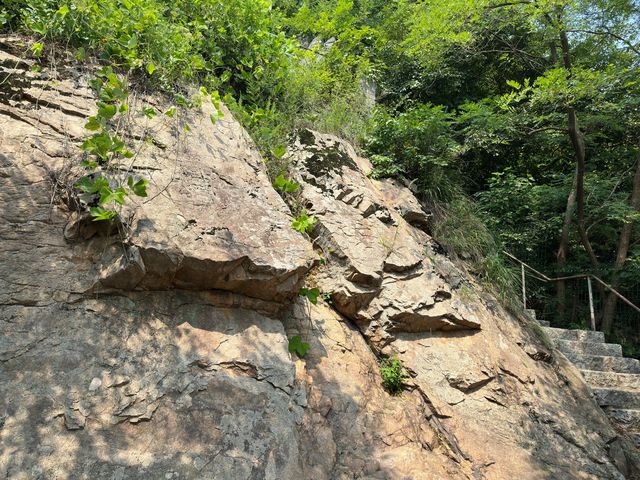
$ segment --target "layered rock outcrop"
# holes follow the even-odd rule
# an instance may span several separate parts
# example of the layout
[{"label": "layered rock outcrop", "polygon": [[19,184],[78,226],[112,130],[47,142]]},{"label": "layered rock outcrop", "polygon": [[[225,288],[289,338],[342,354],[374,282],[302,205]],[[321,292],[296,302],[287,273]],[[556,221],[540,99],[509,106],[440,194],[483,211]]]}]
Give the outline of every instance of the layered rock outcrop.
[{"label": "layered rock outcrop", "polygon": [[[86,83],[89,73],[61,60],[36,72],[22,54],[21,38],[0,38],[0,437],[0,476],[7,478],[343,479],[554,478],[631,478],[633,453],[590,397],[579,375],[561,356],[543,346],[527,319],[511,316],[439,252],[426,231],[428,216],[407,188],[367,178],[371,165],[338,139],[307,131],[290,150],[293,176],[303,185],[298,197],[319,219],[311,240],[291,229],[289,208],[272,188],[261,160],[246,133],[225,109],[223,119],[212,126],[206,105],[166,118],[148,119],[138,112],[148,104],[162,112],[168,106],[162,98],[139,94],[130,102],[131,120],[125,139],[139,152],[132,165],[121,166],[150,178],[149,197],[129,200],[122,229],[102,230],[70,210],[64,190],[75,175],[86,120],[96,106]],[[377,357],[396,354],[413,373],[402,396],[392,397],[381,386]],[[314,306],[296,294],[305,281],[331,296]],[[297,334],[311,345],[303,360],[289,354],[286,343]]]}]

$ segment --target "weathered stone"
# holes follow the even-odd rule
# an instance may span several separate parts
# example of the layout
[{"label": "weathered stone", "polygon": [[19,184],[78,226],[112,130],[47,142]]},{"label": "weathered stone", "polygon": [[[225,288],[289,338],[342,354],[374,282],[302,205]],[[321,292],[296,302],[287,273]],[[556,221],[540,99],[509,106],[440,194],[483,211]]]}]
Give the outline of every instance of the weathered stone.
[{"label": "weathered stone", "polygon": [[420,332],[477,329],[481,327],[478,317],[464,307],[431,260],[426,256],[428,237],[422,230],[428,222],[428,215],[408,189],[403,189],[390,180],[378,181],[367,178],[372,168],[368,161],[358,156],[351,146],[332,136],[304,130],[290,149],[296,178],[302,185],[301,193],[305,204],[319,220],[315,231],[316,241],[329,256],[329,266],[318,274],[318,281],[323,290],[331,292],[333,301],[340,312],[361,324],[368,335],[382,336],[391,339],[395,331]]},{"label": "weathered stone", "polygon": [[[369,180],[370,165],[346,144],[311,132],[302,133],[298,163],[303,199],[319,218],[314,240],[323,247],[329,264],[310,275],[333,300],[335,309],[321,299],[315,306],[300,297],[290,305],[314,258],[310,242],[289,228],[289,210],[270,186],[259,156],[229,112],[213,127],[206,109],[180,113],[193,134],[184,136],[180,125],[135,117],[127,141],[140,141],[143,121],[154,140],[143,144],[133,170],[150,178],[149,198],[131,198],[117,228],[94,229],[86,215],[72,215],[65,187],[72,178],[85,118],[94,111],[94,97],[81,74],[61,61],[55,70],[29,71],[30,60],[20,60],[17,38],[0,38],[0,169],[0,477],[13,479],[50,478],[131,479],[492,479],[618,479],[635,465],[627,443],[617,435],[593,401],[583,381],[561,355],[549,363],[535,361],[524,352],[527,345],[543,349],[522,323],[488,298],[464,271],[436,252],[428,235],[428,217],[410,191],[390,182]],[[402,396],[393,397],[382,389],[377,354],[398,356],[412,375]],[[312,345],[304,359],[293,358],[286,346],[294,334]],[[146,104],[162,110],[162,98],[138,94],[130,106],[133,114]],[[475,293],[470,299],[459,292],[462,284]]]},{"label": "weathered stone", "polygon": [[[301,197],[318,220],[314,241],[324,249],[328,262],[314,277],[322,291],[331,293],[336,309],[357,323],[372,348],[383,355],[396,355],[413,375],[407,386],[416,392],[434,420],[428,425],[440,441],[436,442],[463,465],[467,465],[478,478],[621,478],[618,471],[607,463],[606,444],[617,435],[597,408],[577,371],[566,376],[556,373],[551,351],[509,314],[483,294],[460,294],[461,285],[473,292],[481,291],[464,272],[433,250],[432,243],[425,230],[428,226],[428,214],[418,215],[419,202],[405,189],[397,196],[389,193],[399,189],[389,181],[379,181],[366,177],[372,167],[348,146],[336,138],[314,132],[304,132],[291,148],[296,180],[302,184]],[[382,221],[364,213],[352,202],[345,202],[344,191],[366,199],[380,211],[389,212],[390,221]],[[558,461],[559,451],[565,452],[561,457],[578,459],[571,465]],[[387,262],[393,254],[404,261]],[[548,388],[566,392],[550,395]],[[563,368],[572,368],[565,360]],[[492,448],[486,447],[489,438]]]},{"label": "weathered stone", "polygon": [[[87,214],[71,213],[64,230],[64,238],[75,245],[75,257],[86,257],[89,238],[93,240],[93,255],[103,255],[99,262],[84,264],[90,271],[66,292],[124,289],[155,290],[174,288],[201,290],[220,289],[267,301],[285,303],[297,294],[301,281],[316,257],[309,243],[290,227],[290,215],[287,207],[270,185],[262,160],[245,132],[223,106],[224,118],[212,126],[209,116],[213,107],[205,101],[202,108],[184,112],[180,117],[147,119],[140,112],[147,103],[164,109],[162,98],[142,99],[135,97],[128,103],[133,114],[131,130],[123,137],[138,154],[131,165],[121,166],[123,179],[130,171],[149,178],[148,198],[129,196],[121,218],[131,227],[91,221]],[[5,87],[10,93],[0,106],[5,178],[11,178],[13,186],[2,194],[3,204],[15,206],[4,213],[6,224],[16,235],[6,241],[20,241],[43,222],[51,224],[52,216],[64,214],[50,199],[63,198],[70,202],[70,186],[83,172],[78,168],[79,142],[88,134],[82,127],[96,107],[85,76],[67,69],[65,79],[54,84],[43,80],[45,74],[20,70],[7,76]],[[25,199],[19,186],[27,187],[33,182],[45,182]],[[25,215],[34,205],[42,206],[41,217]],[[79,268],[74,260],[58,266],[61,277],[64,267]],[[2,52],[3,63],[10,63],[13,54]],[[191,134],[179,133],[186,124],[191,125]],[[56,232],[57,243],[63,238]],[[152,143],[141,140],[152,137]],[[125,236],[126,242],[118,243]]]}]

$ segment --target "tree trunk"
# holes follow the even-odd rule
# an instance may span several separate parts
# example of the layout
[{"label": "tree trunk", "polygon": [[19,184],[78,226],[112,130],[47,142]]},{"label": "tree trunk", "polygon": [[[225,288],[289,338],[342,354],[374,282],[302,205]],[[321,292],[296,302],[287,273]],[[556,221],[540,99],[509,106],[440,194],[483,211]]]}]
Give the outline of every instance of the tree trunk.
[{"label": "tree trunk", "polygon": [[[568,197],[558,249],[556,255],[558,273],[562,274],[563,270],[566,265],[569,242],[569,235],[572,219],[576,204],[576,196],[577,170],[574,174],[572,187]],[[559,320],[563,320],[566,314],[566,283],[564,280],[556,281],[557,317]]]},{"label": "tree trunk", "polygon": [[[574,107],[567,107],[568,130],[569,136],[574,150],[576,161],[576,196],[577,212],[576,225],[581,242],[588,256],[596,275],[599,271],[599,263],[590,243],[584,224],[584,180],[586,157],[586,150],[584,140],[584,136],[578,125],[577,117]],[[570,50],[567,36],[565,30],[560,30],[559,35],[563,58],[564,67],[570,73],[572,69]]]},{"label": "tree trunk", "polygon": [[[615,289],[619,288],[620,282],[620,274],[627,259],[628,252],[632,237],[633,232],[634,222],[631,220],[623,224],[622,230],[619,238],[616,257],[610,282],[611,286]],[[612,328],[617,300],[617,296],[612,292],[608,293],[603,310],[602,329],[605,333],[610,333]],[[638,155],[637,162],[629,204],[632,209],[636,211],[640,211],[640,155]]]}]

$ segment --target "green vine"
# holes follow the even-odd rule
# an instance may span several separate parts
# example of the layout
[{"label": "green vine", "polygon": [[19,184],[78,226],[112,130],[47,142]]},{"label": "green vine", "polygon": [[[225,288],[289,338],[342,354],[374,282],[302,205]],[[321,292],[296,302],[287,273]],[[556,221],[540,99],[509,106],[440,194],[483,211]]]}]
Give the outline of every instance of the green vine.
[{"label": "green vine", "polygon": [[291,206],[294,213],[299,212],[292,221],[291,226],[292,228],[302,234],[310,234],[313,230],[317,222],[316,216],[308,215],[307,211],[301,208],[294,194],[299,191],[301,185],[293,180],[286,179],[282,174],[276,177],[273,183],[274,188],[284,196],[285,200],[289,199],[293,201],[288,202]]},{"label": "green vine", "polygon": [[135,155],[117,134],[117,125],[120,125],[129,108],[127,103],[128,93],[125,82],[114,73],[111,67],[103,67],[89,83],[98,96],[96,115],[88,118],[84,128],[94,133],[82,142],[81,148],[87,155],[81,164],[89,173],[75,182],[74,186],[79,193],[80,202],[89,212],[94,221],[113,220],[118,217],[120,209],[125,202],[125,198],[131,193],[140,197],[146,197],[148,180],[128,175],[124,182],[109,174],[113,169],[114,163],[120,159],[132,159]]}]

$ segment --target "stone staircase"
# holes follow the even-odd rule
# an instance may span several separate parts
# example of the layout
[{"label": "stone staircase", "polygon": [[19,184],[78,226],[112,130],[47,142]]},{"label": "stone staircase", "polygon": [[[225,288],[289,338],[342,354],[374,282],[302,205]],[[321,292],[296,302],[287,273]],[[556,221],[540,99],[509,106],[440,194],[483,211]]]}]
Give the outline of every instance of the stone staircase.
[{"label": "stone staircase", "polygon": [[564,354],[581,372],[586,382],[591,388],[597,402],[613,422],[625,432],[634,440],[636,447],[640,448],[640,360],[623,357],[621,345],[605,343],[604,333],[595,331],[573,330],[549,327],[549,322],[538,320],[544,330],[560,352]]}]

